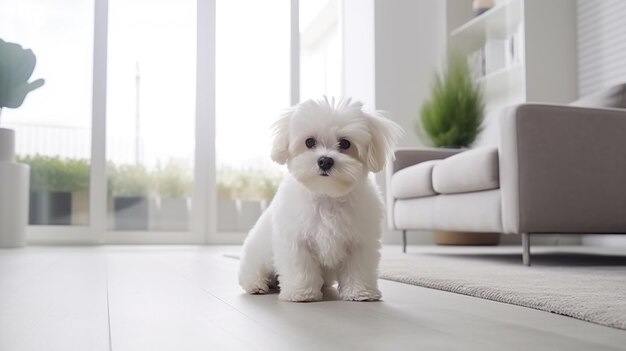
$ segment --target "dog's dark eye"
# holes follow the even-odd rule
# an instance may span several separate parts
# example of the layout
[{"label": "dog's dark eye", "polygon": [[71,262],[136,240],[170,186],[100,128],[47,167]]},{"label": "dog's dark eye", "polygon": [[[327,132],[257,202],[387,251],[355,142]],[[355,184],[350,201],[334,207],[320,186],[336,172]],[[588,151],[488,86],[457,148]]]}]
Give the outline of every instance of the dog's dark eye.
[{"label": "dog's dark eye", "polygon": [[307,138],[305,142],[306,147],[310,149],[316,146],[316,140],[313,138]]},{"label": "dog's dark eye", "polygon": [[348,140],[344,139],[340,139],[339,142],[339,148],[342,150],[346,150],[350,148],[351,144]]}]

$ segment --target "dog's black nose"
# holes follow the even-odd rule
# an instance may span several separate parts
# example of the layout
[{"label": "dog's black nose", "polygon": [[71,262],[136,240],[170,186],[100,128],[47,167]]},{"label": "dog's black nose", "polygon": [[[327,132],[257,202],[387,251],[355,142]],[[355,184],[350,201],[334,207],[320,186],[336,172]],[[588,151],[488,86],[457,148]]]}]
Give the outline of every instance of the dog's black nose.
[{"label": "dog's black nose", "polygon": [[324,156],[323,156],[319,158],[317,163],[318,163],[319,168],[323,171],[327,171],[331,169],[334,164],[334,160],[332,158]]}]

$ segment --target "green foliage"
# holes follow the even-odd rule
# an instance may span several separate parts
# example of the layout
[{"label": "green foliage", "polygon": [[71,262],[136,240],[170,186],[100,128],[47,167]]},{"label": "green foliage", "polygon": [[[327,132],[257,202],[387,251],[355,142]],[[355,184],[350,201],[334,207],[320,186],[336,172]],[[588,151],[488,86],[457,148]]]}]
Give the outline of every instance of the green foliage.
[{"label": "green foliage", "polygon": [[154,170],[149,170],[143,165],[119,165],[109,162],[107,166],[107,173],[108,191],[111,196],[140,196],[144,197],[153,196],[158,196],[164,198],[186,198],[191,196],[191,192],[193,181],[190,169],[184,165],[178,164],[170,160],[165,166],[158,164]]},{"label": "green foliage", "polygon": [[217,171],[216,183],[217,191],[217,195],[219,199],[235,199],[235,183],[236,173],[233,169],[225,168]]},{"label": "green foliage", "polygon": [[171,161],[169,161],[165,166],[157,165],[156,169],[152,175],[154,180],[156,191],[161,197],[168,198],[185,198],[191,196],[192,183],[192,176],[189,168]]},{"label": "green foliage", "polygon": [[466,147],[472,144],[482,129],[482,123],[484,116],[484,106],[482,89],[473,81],[469,67],[464,57],[457,55],[451,55],[448,61],[446,71],[441,75],[436,75],[430,99],[423,104],[421,111],[421,128],[417,128],[418,135],[424,131],[434,146],[441,147]]},{"label": "green foliage", "polygon": [[251,169],[244,169],[222,168],[217,172],[217,190],[219,199],[237,199],[247,201],[251,201],[270,200],[274,195],[282,178],[282,174],[275,172],[262,171]]},{"label": "green foliage", "polygon": [[[111,162],[107,163],[107,175],[108,191],[111,196],[144,196],[155,195],[165,198],[183,198],[190,197],[193,183],[191,171],[188,167],[171,161],[164,166],[158,165],[152,172],[142,165],[117,165]],[[90,168],[89,161],[82,159],[70,159],[64,158],[36,155],[32,156],[18,157],[18,161],[27,164],[31,167],[31,190],[36,191],[79,192],[88,191],[89,187]],[[217,187],[218,197],[222,199],[237,199],[247,201],[270,200],[274,195],[282,178],[282,173],[245,169],[224,168],[217,171]]]},{"label": "green foliage", "polygon": [[31,191],[79,192],[86,191],[89,189],[89,177],[90,167],[88,161],[83,159],[63,159],[59,157],[55,157],[36,155],[32,156],[18,157],[18,161],[29,165],[31,169]]},{"label": "green foliage", "polygon": [[266,173],[257,180],[260,198],[264,200],[271,200],[275,194],[282,179],[282,175],[278,173]]},{"label": "green foliage", "polygon": [[113,196],[147,196],[153,188],[154,181],[144,165],[117,165],[111,162],[109,162],[107,166],[107,174],[108,192]]},{"label": "green foliage", "polygon": [[0,110],[4,107],[15,108],[21,106],[26,96],[29,92],[42,86],[45,82],[42,78],[29,83],[28,80],[31,76],[36,63],[36,58],[31,49],[24,50],[19,44],[5,42],[0,38]]}]

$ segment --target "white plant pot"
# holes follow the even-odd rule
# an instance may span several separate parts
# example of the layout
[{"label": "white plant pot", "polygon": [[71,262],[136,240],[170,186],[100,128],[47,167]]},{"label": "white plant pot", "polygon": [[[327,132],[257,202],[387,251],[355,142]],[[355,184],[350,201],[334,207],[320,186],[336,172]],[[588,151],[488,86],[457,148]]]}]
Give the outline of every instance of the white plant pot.
[{"label": "white plant pot", "polygon": [[28,222],[29,196],[30,170],[29,166],[15,162],[15,155],[14,151],[15,143],[15,136],[13,130],[5,129],[0,129],[0,248],[9,248],[24,247],[26,239],[26,229]]},{"label": "white plant pot", "polygon": [[237,230],[240,232],[246,232],[250,230],[254,225],[260,216],[262,212],[261,203],[257,201],[241,201],[239,215],[237,221]]},{"label": "white plant pot", "polygon": [[71,208],[71,225],[76,225],[85,226],[89,225],[89,191],[81,191],[72,193]]},{"label": "white plant pot", "polygon": [[187,231],[189,226],[189,215],[190,211],[188,201],[186,198],[161,198],[157,213],[155,217],[157,222],[156,230],[175,231]]},{"label": "white plant pot", "polygon": [[238,214],[237,205],[234,200],[222,199],[218,199],[217,206],[217,228],[218,232],[235,232],[237,229],[237,222]]}]

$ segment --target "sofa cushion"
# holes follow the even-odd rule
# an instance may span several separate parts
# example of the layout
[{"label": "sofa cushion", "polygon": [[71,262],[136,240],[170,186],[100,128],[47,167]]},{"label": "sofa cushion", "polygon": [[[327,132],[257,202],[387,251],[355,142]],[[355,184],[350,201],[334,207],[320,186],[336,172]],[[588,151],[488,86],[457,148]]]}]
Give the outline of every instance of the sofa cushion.
[{"label": "sofa cushion", "polygon": [[441,230],[475,232],[502,232],[501,200],[500,189],[460,194],[432,196],[408,199],[397,199],[393,205],[393,219],[395,228],[422,230]]},{"label": "sofa cushion", "polygon": [[602,107],[611,108],[626,108],[626,82],[618,85],[612,86],[581,98],[569,104],[572,106],[604,108]]},{"label": "sofa cushion", "polygon": [[432,177],[433,189],[438,193],[445,194],[462,193],[486,190],[499,188],[498,153],[496,148],[488,147],[469,150],[442,160],[433,166]]},{"label": "sofa cushion", "polygon": [[439,160],[423,161],[415,165],[404,168],[394,174],[391,178],[391,192],[394,198],[403,199],[436,195],[432,185],[432,172],[434,165],[441,161]]}]

